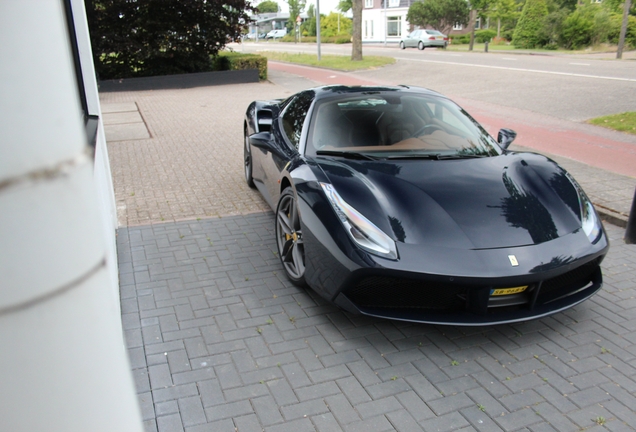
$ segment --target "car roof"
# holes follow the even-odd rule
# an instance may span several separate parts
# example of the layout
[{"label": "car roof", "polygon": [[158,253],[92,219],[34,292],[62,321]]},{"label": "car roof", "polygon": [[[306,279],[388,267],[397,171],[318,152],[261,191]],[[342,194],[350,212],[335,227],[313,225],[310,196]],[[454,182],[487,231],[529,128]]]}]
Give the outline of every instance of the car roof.
[{"label": "car roof", "polygon": [[363,95],[394,93],[409,94],[426,94],[446,98],[445,96],[432,90],[420,87],[403,85],[393,86],[357,86],[335,85],[327,85],[310,89],[316,93],[316,100],[326,98],[331,98],[336,96],[347,97],[358,94]]}]

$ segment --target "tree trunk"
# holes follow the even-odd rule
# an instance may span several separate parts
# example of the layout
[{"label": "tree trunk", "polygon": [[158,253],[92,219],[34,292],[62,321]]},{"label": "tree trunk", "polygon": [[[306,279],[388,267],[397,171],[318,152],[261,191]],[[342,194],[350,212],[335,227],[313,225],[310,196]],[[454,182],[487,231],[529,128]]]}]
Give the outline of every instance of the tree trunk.
[{"label": "tree trunk", "polygon": [[628,24],[629,12],[631,5],[631,0],[626,0],[624,6],[624,11],[622,24],[620,33],[618,46],[617,53],[617,59],[622,59],[622,54],[625,41],[626,33]]},{"label": "tree trunk", "polygon": [[362,18],[363,0],[352,0],[353,21],[352,44],[352,50],[351,61],[363,61],[362,50]]},{"label": "tree trunk", "polygon": [[471,29],[470,41],[469,46],[469,51],[473,51],[475,35],[475,25],[476,21],[477,11],[473,9],[473,10],[470,11],[470,16],[469,25]]}]

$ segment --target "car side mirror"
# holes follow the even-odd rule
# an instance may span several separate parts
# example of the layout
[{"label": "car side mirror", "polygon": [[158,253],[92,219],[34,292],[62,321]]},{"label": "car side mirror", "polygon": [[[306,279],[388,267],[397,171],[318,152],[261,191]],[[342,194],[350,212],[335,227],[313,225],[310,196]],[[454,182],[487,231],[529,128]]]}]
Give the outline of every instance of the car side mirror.
[{"label": "car side mirror", "polygon": [[272,137],[270,132],[260,132],[250,136],[249,139],[251,146],[265,150],[271,151],[273,147],[272,141]]},{"label": "car side mirror", "polygon": [[511,129],[503,128],[498,132],[497,140],[499,144],[503,149],[507,149],[512,142],[513,142],[517,135],[517,133]]}]

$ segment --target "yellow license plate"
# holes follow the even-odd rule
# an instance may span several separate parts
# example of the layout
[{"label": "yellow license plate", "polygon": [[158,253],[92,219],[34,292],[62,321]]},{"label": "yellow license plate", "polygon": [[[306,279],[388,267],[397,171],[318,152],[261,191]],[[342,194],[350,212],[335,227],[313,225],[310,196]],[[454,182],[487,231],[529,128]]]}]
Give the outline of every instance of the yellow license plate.
[{"label": "yellow license plate", "polygon": [[491,295],[494,296],[498,296],[516,294],[523,292],[529,287],[527,286],[521,286],[519,287],[505,288],[495,289],[491,290]]}]

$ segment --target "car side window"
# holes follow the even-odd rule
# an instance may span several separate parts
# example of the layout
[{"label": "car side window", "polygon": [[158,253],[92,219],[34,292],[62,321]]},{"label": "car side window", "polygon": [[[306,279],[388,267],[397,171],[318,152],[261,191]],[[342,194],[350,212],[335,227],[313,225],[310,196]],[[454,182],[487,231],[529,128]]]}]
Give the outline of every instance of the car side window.
[{"label": "car side window", "polygon": [[282,115],[282,124],[285,135],[294,147],[298,149],[304,123],[308,112],[315,96],[315,91],[307,91],[301,93],[287,105]]}]

